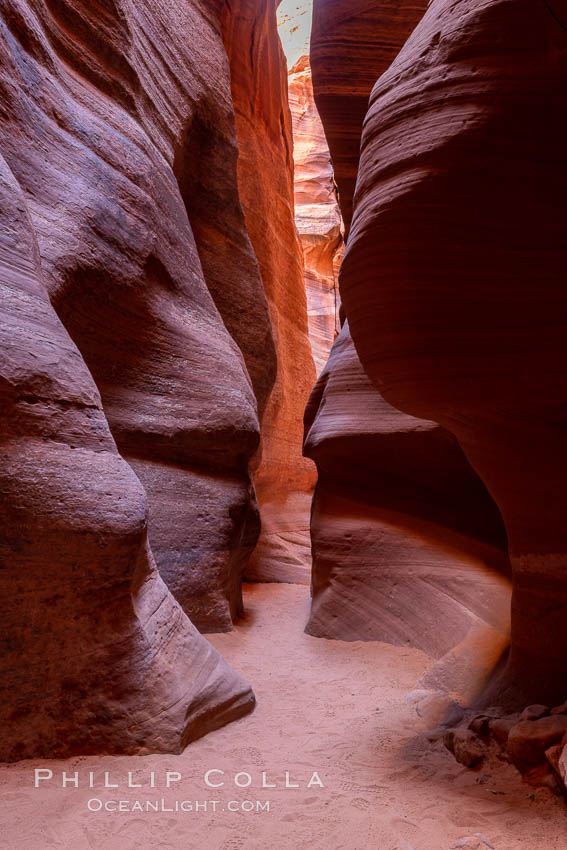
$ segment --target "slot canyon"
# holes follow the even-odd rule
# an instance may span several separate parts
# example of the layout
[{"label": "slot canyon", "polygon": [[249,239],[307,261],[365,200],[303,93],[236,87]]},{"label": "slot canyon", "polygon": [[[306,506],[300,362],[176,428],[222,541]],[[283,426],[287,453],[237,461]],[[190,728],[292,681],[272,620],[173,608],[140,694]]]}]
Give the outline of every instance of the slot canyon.
[{"label": "slot canyon", "polygon": [[0,850],[487,850],[564,850],[567,846],[567,392],[567,166],[563,133],[567,111],[567,0],[0,0],[0,587],[1,599]]}]

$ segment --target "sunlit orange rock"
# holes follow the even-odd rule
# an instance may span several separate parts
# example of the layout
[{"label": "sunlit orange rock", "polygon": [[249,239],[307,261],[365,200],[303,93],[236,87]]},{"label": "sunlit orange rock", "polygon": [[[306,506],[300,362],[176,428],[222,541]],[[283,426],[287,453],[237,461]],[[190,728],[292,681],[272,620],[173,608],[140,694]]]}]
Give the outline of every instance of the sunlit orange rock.
[{"label": "sunlit orange rock", "polygon": [[[262,517],[262,535],[245,574],[252,579],[294,579],[298,573],[306,580],[309,568],[307,527],[310,495],[316,477],[312,463],[302,456],[302,412],[316,376],[309,342],[302,251],[294,221],[293,178],[293,141],[287,91],[287,66],[277,32],[276,5],[272,0],[238,0],[226,7],[223,22],[224,39],[230,63],[232,92],[239,145],[238,182],[247,227],[257,258],[269,308],[277,356],[277,376],[262,419],[262,441],[261,462],[253,477]],[[289,540],[290,518],[294,514],[291,526],[303,528],[297,541]]]},{"label": "sunlit orange rock", "polygon": [[303,56],[289,71],[289,94],[293,128],[295,173],[295,219],[303,248],[304,276],[309,318],[309,335],[317,373],[321,372],[327,360],[332,345],[340,329],[339,314],[340,303],[337,273],[343,250],[342,222],[338,205],[329,151],[321,122],[314,101],[310,67],[308,56]]}]

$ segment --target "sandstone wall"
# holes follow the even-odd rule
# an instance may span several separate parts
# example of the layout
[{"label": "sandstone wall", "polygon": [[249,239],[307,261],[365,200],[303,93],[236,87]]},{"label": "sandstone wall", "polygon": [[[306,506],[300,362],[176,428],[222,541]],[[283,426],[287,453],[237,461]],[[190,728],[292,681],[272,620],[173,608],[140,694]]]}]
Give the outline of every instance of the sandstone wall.
[{"label": "sandstone wall", "polygon": [[337,199],[330,156],[323,129],[314,101],[309,57],[305,54],[289,71],[289,94],[293,128],[295,175],[294,182],[295,206],[295,219],[303,249],[304,276],[309,324],[309,337],[318,376],[326,363],[333,343],[340,330],[340,299],[338,289],[338,272],[344,248],[341,217]]},{"label": "sandstone wall", "polygon": [[102,408],[100,395],[79,352],[49,302],[34,222],[34,197],[25,194],[4,159],[0,157],[0,318],[2,463],[0,469],[0,594],[2,605],[0,672],[0,759],[10,761],[31,757],[64,756],[74,753],[179,751],[191,740],[251,709],[254,699],[251,691],[197,632],[165,586],[156,569],[147,539],[148,505],[142,485],[117,450]]},{"label": "sandstone wall", "polygon": [[[509,566],[505,551],[506,537],[498,509],[452,435],[417,409],[418,419],[391,406],[364,371],[346,325],[308,403],[305,452],[316,460],[319,475],[311,524],[313,552],[313,604],[308,629],[313,634],[344,639],[376,639],[416,645],[439,660],[428,682],[467,694],[467,679],[487,678],[508,641]],[[363,121],[374,80],[390,65],[425,8],[425,3],[382,4],[353,2],[344,4],[315,3],[311,54],[316,101],[322,115],[340,191],[339,199],[346,222],[350,221]],[[357,300],[359,322],[365,321],[367,347],[382,347],[381,336],[396,333],[375,308],[388,284],[394,293],[400,282],[383,259],[389,249],[385,239],[381,250],[371,253],[372,237],[363,231],[368,250],[357,266],[358,286],[366,293]],[[420,324],[421,298],[404,326],[409,336]],[[342,293],[349,267],[354,234],[350,235],[340,280]],[[416,114],[412,132],[417,136],[423,117]],[[400,239],[400,252],[412,250],[410,240],[405,247]],[[349,295],[346,288],[346,312],[350,320]],[[365,224],[373,219],[369,204]],[[438,246],[445,241],[431,233]],[[392,133],[392,146],[401,143]]]},{"label": "sandstone wall", "polygon": [[288,65],[288,86],[293,136],[295,219],[303,250],[304,282],[307,298],[310,343],[318,376],[323,369],[334,341],[340,329],[339,315],[338,272],[344,248],[342,219],[338,205],[332,165],[324,130],[315,104],[309,55],[313,9],[313,1],[283,0],[278,6],[278,30]]},{"label": "sandstone wall", "polygon": [[304,580],[308,576],[309,560],[307,527],[310,495],[316,477],[312,463],[302,456],[302,412],[316,377],[308,336],[306,297],[303,276],[303,255],[294,221],[293,176],[293,141],[287,89],[287,68],[277,31],[275,0],[238,0],[226,7],[223,23],[224,38],[230,62],[232,87],[239,147],[238,175],[240,196],[248,230],[258,261],[269,308],[277,357],[277,375],[262,421],[261,461],[253,477],[262,515],[262,535],[245,574],[251,579]]},{"label": "sandstone wall", "polygon": [[364,130],[352,228],[341,275],[341,289],[355,344],[365,369],[390,403],[413,415],[435,419],[453,432],[493,495],[506,523],[513,566],[512,647],[508,664],[484,697],[487,704],[517,706],[527,701],[552,704],[565,697],[567,642],[564,569],[567,547],[563,480],[566,461],[564,375],[566,358],[564,228],[567,180],[561,136],[566,103],[566,56],[561,4],[533,4],[527,0],[433,1],[419,26],[373,90]]},{"label": "sandstone wall", "polygon": [[[82,0],[1,0],[0,79],[5,313],[2,366],[2,551],[3,641],[2,758],[77,752],[179,750],[189,740],[252,708],[253,693],[200,637],[157,574],[148,541],[161,575],[197,626],[203,630],[227,630],[241,609],[240,574],[257,538],[260,524],[248,466],[259,445],[259,422],[276,376],[276,355],[263,280],[240,201],[238,152],[228,61],[221,32],[223,3],[108,0],[95,6]],[[276,125],[282,120],[279,88],[273,104]]]},{"label": "sandstone wall", "polygon": [[386,70],[426,9],[428,0],[319,0],[313,0],[313,23],[310,56],[317,108],[322,119],[333,164],[335,179],[338,186],[341,210],[347,234],[352,218],[352,203],[357,175],[361,132],[371,90],[378,76]]},{"label": "sandstone wall", "polygon": [[390,406],[365,375],[355,350],[346,321],[311,397],[305,414],[305,452],[317,462],[318,476],[311,521],[313,559],[312,604],[307,632],[316,636],[344,640],[377,640],[417,647],[438,661],[427,680],[429,687],[466,691],[468,677],[474,669],[476,684],[483,665],[490,671],[509,641],[509,566],[505,551],[505,536],[499,512],[452,435],[435,423],[411,417]]}]

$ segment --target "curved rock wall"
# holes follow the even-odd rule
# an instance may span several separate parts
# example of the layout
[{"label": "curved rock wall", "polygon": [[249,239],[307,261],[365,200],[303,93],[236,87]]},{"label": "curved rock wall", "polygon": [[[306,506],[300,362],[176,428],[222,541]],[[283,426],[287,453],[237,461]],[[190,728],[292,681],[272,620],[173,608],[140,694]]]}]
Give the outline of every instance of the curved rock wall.
[{"label": "curved rock wall", "polygon": [[275,0],[238,0],[226,7],[223,23],[223,33],[229,59],[239,147],[238,177],[240,194],[248,231],[258,259],[262,280],[268,303],[277,355],[277,375],[262,421],[261,461],[253,477],[262,517],[262,534],[246,571],[247,578],[258,580],[305,580],[309,570],[308,527],[309,502],[316,473],[311,462],[302,456],[302,412],[316,377],[309,341],[302,251],[294,221],[293,174],[293,141],[287,89],[287,67],[277,31]]},{"label": "curved rock wall", "polygon": [[315,105],[309,56],[313,7],[313,1],[283,0],[278,7],[278,29],[288,64],[288,87],[293,136],[295,220],[303,250],[304,280],[309,321],[309,337],[317,374],[321,372],[327,360],[333,343],[340,330],[340,300],[338,292],[338,271],[344,250],[343,227],[338,203],[330,154],[322,123]]},{"label": "curved rock wall", "polygon": [[[267,50],[280,65],[273,9],[265,3],[267,29],[257,44],[246,22],[238,49],[255,60],[233,84],[223,36],[223,3],[108,0],[95,6],[82,0],[4,0],[0,5],[0,114],[7,300],[1,389],[3,396],[2,524],[3,596],[11,608],[3,623],[3,758],[108,751],[178,751],[187,741],[252,708],[254,695],[198,634],[165,587],[152,560],[187,614],[202,631],[228,630],[241,608],[241,573],[259,534],[258,512],[248,467],[259,446],[259,416],[263,415],[277,487],[310,481],[309,462],[300,458],[300,423],[286,444],[287,421],[300,410],[314,374],[308,346],[299,247],[292,220],[290,118],[282,104],[283,71],[269,88],[259,71]],[[233,91],[254,97],[258,160],[239,159],[233,104]],[[271,194],[254,224],[249,199],[267,187],[245,179],[243,168],[269,168]],[[303,340],[304,360],[281,368],[288,349]],[[261,146],[269,140],[279,152],[271,164]],[[298,285],[273,277],[278,263]],[[270,398],[276,375],[276,347],[280,361],[279,383]],[[231,26],[237,31],[243,19],[236,8]]]},{"label": "curved rock wall", "polygon": [[[240,306],[250,304],[252,313],[239,321],[257,329],[260,340],[272,339],[261,279],[240,208],[236,172],[237,154],[227,61],[215,16],[195,2],[174,10],[168,4],[124,6],[124,16],[114,7],[99,16],[87,6],[55,3],[50,7],[14,6],[6,21],[3,128],[5,156],[24,192],[33,196],[31,215],[38,241],[44,276],[54,306],[82,354],[100,390],[105,413],[120,450],[146,485],[151,509],[149,534],[159,569],[188,614],[202,630],[227,630],[241,607],[239,574],[258,534],[258,521],[246,464],[258,445],[259,424],[253,387],[263,404],[275,369],[270,345],[252,361],[244,349],[253,385],[240,352],[224,327],[210,295],[218,283],[202,246],[233,246],[231,285],[237,322]],[[202,35],[190,47],[186,39],[163,42],[165,31],[195,31]],[[222,212],[195,223],[201,196]],[[116,80],[106,64],[107,51],[113,52],[127,70]],[[206,138],[208,152],[199,170],[195,161]],[[194,187],[193,206],[187,202],[188,184]],[[193,181],[192,171],[209,175]]]},{"label": "curved rock wall", "polygon": [[295,220],[303,248],[304,276],[309,324],[309,337],[318,376],[326,363],[333,343],[340,330],[339,312],[338,273],[343,251],[342,221],[337,201],[330,156],[323,129],[314,101],[309,57],[305,55],[291,68],[289,74],[289,95],[293,129],[295,174],[294,183],[295,205]]},{"label": "curved rock wall", "polygon": [[341,275],[341,289],[355,344],[365,369],[389,402],[414,415],[432,418],[452,430],[493,495],[505,518],[513,566],[512,647],[508,664],[486,694],[486,704],[516,706],[527,701],[554,704],[564,698],[567,678],[566,555],[564,476],[566,458],[564,376],[567,355],[564,227],[567,183],[562,139],[567,87],[564,3],[532,3],[527,0],[433,0],[419,26],[373,90],[364,130],[354,218]]},{"label": "curved rock wall", "polygon": [[159,577],[147,540],[147,500],[139,480],[117,451],[101,405],[100,396],[80,354],[49,302],[36,236],[38,219],[34,219],[34,196],[25,194],[4,159],[0,157],[0,317],[2,462],[0,469],[0,595],[2,599],[0,759],[10,761],[37,756],[64,756],[74,753],[180,751],[189,741],[251,709],[254,699],[251,691],[194,628]]},{"label": "curved rock wall", "polygon": [[427,0],[320,0],[313,0],[313,20],[310,55],[317,108],[321,117],[331,155],[345,229],[348,234],[352,217],[352,204],[358,168],[361,132],[371,90],[378,76],[386,70],[426,9]]},{"label": "curved rock wall", "polygon": [[[472,666],[483,670],[485,680],[508,641],[508,562],[504,552],[506,539],[499,511],[451,434],[424,416],[420,420],[391,407],[366,375],[352,343],[347,322],[313,393],[306,412],[306,453],[316,461],[319,475],[311,523],[313,554],[313,606],[307,630],[314,635],[344,639],[377,639],[416,645],[439,660],[428,683],[467,693]],[[359,161],[359,144],[368,97],[376,76],[385,71],[424,10],[425,3],[394,4],[360,3],[355,0],[340,7],[315,2],[311,55],[317,106],[321,111],[339,185],[342,212],[349,219]],[[371,253],[372,237],[366,232],[368,251],[357,267],[360,289],[367,287],[357,302],[360,320],[366,322],[366,345],[380,347],[379,334],[388,334],[388,323],[374,319],[382,285],[382,253]],[[355,232],[350,237],[341,277],[341,292],[349,267]],[[420,300],[405,327],[410,334],[419,322]],[[353,72],[342,75],[337,58]],[[350,319],[349,299],[346,294],[346,312]],[[414,120],[417,133],[422,116]]]},{"label": "curved rock wall", "polygon": [[495,665],[509,638],[509,584],[504,532],[499,512],[463,454],[455,438],[435,423],[414,418],[388,405],[362,370],[346,321],[310,399],[305,416],[306,435],[305,452],[316,461],[319,476],[313,506],[311,525],[313,557],[312,606],[307,632],[316,636],[346,640],[378,640],[417,647],[441,661],[429,678],[428,685],[446,686],[446,667],[459,668],[460,686],[466,687],[466,672],[480,660],[468,657],[479,640],[492,647],[482,663]]}]

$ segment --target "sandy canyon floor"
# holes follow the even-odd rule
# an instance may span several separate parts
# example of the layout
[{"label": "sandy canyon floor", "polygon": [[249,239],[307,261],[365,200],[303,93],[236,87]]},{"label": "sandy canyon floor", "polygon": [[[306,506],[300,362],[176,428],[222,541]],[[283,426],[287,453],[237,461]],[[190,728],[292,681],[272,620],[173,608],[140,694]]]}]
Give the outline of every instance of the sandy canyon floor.
[{"label": "sandy canyon floor", "polygon": [[[421,721],[405,697],[432,662],[419,651],[377,643],[346,643],[313,638],[302,633],[308,610],[308,588],[300,585],[269,584],[246,586],[247,614],[233,633],[210,637],[226,658],[253,683],[259,704],[253,714],[190,745],[181,756],[121,757],[84,757],[61,762],[25,762],[1,767],[2,823],[0,841],[1,850],[155,850],[302,850],[449,850],[455,848],[510,850],[564,850],[567,846],[567,807],[545,789],[533,790],[508,766],[497,762],[474,773],[456,764],[440,743],[430,744],[422,735]],[[88,811],[106,803],[132,809],[135,801],[163,805],[175,810],[175,802],[201,803],[198,811]],[[119,789],[88,788],[89,770],[98,784],[106,771]],[[79,772],[80,788],[60,788],[62,771]],[[53,778],[34,788],[34,768],[53,770]],[[251,787],[236,788],[232,778],[239,772],[252,776]],[[165,789],[165,770],[181,773],[182,779]],[[225,787],[208,788],[203,777],[208,770],[225,771],[209,774],[210,782],[225,781]],[[316,770],[325,787],[306,784]],[[300,788],[284,788],[285,770]],[[126,788],[128,771],[142,789]],[[276,787],[262,789],[262,770]],[[148,787],[153,770],[156,788]]]}]

